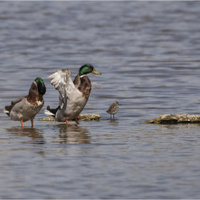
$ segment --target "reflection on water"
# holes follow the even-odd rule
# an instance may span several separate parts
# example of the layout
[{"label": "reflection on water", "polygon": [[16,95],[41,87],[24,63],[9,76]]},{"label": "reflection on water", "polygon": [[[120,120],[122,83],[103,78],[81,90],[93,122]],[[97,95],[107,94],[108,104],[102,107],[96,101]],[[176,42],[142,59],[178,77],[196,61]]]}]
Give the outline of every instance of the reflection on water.
[{"label": "reflection on water", "polygon": [[109,124],[113,126],[119,126],[119,122],[118,119],[110,119]]},{"label": "reflection on water", "polygon": [[[110,2],[83,2],[78,1],[70,2],[43,2],[1,1],[0,6],[0,41],[1,49],[0,60],[1,64],[0,71],[0,107],[3,108],[7,103],[20,96],[27,95],[30,85],[30,81],[39,76],[43,77],[48,92],[44,96],[45,106],[35,118],[44,118],[44,109],[49,105],[58,105],[58,93],[51,85],[47,77],[58,69],[69,68],[74,78],[78,72],[79,67],[87,62],[92,64],[104,75],[100,76],[88,75],[91,81],[101,85],[98,90],[94,85],[91,96],[82,114],[95,113],[102,116],[98,122],[81,122],[79,126],[52,125],[48,122],[42,122],[34,121],[34,126],[41,129],[14,127],[17,123],[12,121],[1,111],[0,116],[0,126],[2,127],[0,137],[0,198],[15,198],[24,199],[30,197],[36,199],[63,198],[70,197],[74,199],[86,198],[90,199],[95,198],[126,199],[134,197],[139,199],[200,198],[200,169],[200,160],[199,156],[200,146],[199,125],[150,125],[138,123],[166,113],[182,113],[197,114],[199,109],[199,84],[200,70],[199,66],[200,38],[199,14],[200,2],[146,2],[142,1]],[[119,100],[122,105],[114,120],[110,120],[106,112],[111,102]]]},{"label": "reflection on water", "polygon": [[5,129],[8,133],[16,136],[23,137],[30,137],[31,139],[32,140],[27,143],[38,144],[44,144],[46,143],[43,136],[43,131],[42,129],[32,128],[24,127],[23,129],[20,127],[11,127],[13,128],[9,128]]},{"label": "reflection on water", "polygon": [[67,125],[63,124],[65,125],[58,125],[59,129],[60,129],[59,131],[60,143],[78,144],[89,144],[90,142],[91,136],[90,138],[89,131],[85,128],[80,127],[82,126],[72,125]]}]

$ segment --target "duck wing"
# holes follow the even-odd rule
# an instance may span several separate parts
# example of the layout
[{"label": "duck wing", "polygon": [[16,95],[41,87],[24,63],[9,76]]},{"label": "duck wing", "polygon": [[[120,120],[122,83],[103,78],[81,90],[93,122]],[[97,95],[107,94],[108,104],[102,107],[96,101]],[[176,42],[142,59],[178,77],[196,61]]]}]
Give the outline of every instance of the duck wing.
[{"label": "duck wing", "polygon": [[10,115],[10,113],[12,109],[14,106],[15,105],[21,101],[22,101],[24,97],[25,98],[28,96],[23,96],[21,97],[20,97],[16,100],[11,101],[11,105],[7,106],[5,106],[5,108],[4,113],[6,113],[9,117]]},{"label": "duck wing", "polygon": [[71,99],[74,95],[74,93],[80,93],[76,87],[75,86],[71,78],[71,72],[67,69],[61,69],[63,70],[59,70],[48,77],[49,78],[51,79],[50,83],[55,87],[55,89],[59,91],[59,102],[60,108],[61,110],[63,106],[67,104],[67,99]]}]

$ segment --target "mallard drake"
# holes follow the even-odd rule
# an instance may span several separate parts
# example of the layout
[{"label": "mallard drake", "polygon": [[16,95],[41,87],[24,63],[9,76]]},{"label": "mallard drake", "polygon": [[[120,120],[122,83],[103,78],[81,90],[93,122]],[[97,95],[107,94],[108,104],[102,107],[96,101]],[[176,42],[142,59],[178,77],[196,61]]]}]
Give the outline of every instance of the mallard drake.
[{"label": "mallard drake", "polygon": [[119,108],[119,104],[116,100],[108,109],[106,112],[109,114],[110,114],[110,119],[113,114],[113,118],[114,120],[114,115],[118,112]]},{"label": "mallard drake", "polygon": [[79,115],[85,106],[87,102],[90,95],[91,89],[92,87],[91,82],[87,75],[89,73],[98,74],[96,75],[101,75],[101,73],[95,70],[93,66],[89,64],[85,64],[79,69],[79,73],[78,74],[72,82],[71,73],[68,69],[65,69],[59,70],[48,77],[49,78],[51,79],[51,83],[55,88],[55,89],[59,91],[59,105],[56,109],[52,109],[48,106],[46,111],[45,112],[46,115],[50,115],[54,116],[56,121],[61,122],[66,122],[66,124],[68,124],[68,120],[75,120],[78,125],[79,123],[77,119]]},{"label": "mallard drake", "polygon": [[44,84],[43,80],[39,77],[37,77],[32,84],[29,91],[29,94],[26,96],[18,98],[18,99],[11,102],[11,105],[5,107],[4,113],[6,113],[11,119],[12,120],[17,121],[21,121],[21,127],[24,127],[23,122],[25,122],[29,120],[31,120],[31,125],[33,128],[33,120],[37,113],[40,111],[44,104],[43,95],[45,94],[46,90],[45,84]]}]

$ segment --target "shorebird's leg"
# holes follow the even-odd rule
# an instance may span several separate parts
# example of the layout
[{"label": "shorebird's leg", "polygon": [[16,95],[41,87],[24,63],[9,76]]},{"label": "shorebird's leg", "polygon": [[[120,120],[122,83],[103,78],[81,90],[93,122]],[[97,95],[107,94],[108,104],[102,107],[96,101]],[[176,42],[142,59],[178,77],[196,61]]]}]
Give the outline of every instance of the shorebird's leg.
[{"label": "shorebird's leg", "polygon": [[67,119],[66,122],[67,126],[69,123]]}]

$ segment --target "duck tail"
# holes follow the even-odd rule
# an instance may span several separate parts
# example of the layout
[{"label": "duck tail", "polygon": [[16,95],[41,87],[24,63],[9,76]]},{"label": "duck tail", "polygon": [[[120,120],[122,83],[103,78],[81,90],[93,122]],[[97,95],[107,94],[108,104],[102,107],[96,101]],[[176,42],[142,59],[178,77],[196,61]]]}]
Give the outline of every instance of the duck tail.
[{"label": "duck tail", "polygon": [[47,106],[47,110],[46,110],[43,112],[47,115],[50,115],[54,117],[55,117],[57,110],[61,107],[59,106],[55,109],[51,109],[50,106]]},{"label": "duck tail", "polygon": [[2,111],[9,116],[10,116],[11,106],[5,106],[5,110]]},{"label": "duck tail", "polygon": [[46,115],[55,117],[55,115],[48,110],[45,110],[44,112]]}]

